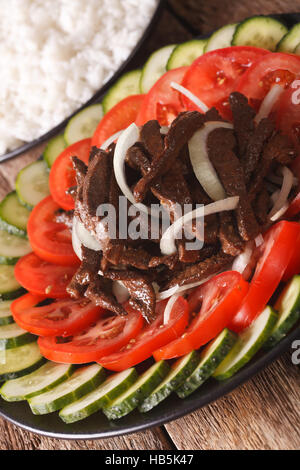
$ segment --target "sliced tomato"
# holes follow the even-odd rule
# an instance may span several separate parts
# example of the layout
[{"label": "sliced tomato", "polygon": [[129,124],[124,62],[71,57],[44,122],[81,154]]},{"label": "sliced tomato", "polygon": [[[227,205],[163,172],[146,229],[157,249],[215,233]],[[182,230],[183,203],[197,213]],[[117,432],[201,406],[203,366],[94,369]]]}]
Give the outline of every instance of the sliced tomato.
[{"label": "sliced tomato", "polygon": [[102,357],[98,362],[108,369],[116,371],[122,371],[139,363],[150,357],[156,349],[179,337],[185,330],[187,326],[189,317],[189,307],[187,302],[183,297],[179,297],[175,303],[170,314],[170,318],[167,324],[163,325],[163,319],[165,302],[159,302],[157,309],[157,317],[155,321],[149,325],[131,342],[122,350],[109,356]]},{"label": "sliced tomato", "polygon": [[[182,81],[182,85],[189,90],[196,96],[206,104],[208,108],[216,107],[224,117],[230,117],[230,112],[228,100],[230,93],[236,90],[239,81],[241,77],[256,61],[262,57],[270,54],[269,51],[255,47],[241,46],[234,46],[209,52],[197,58],[189,68]],[[182,100],[188,110],[199,110],[197,106],[187,98],[183,96]]]},{"label": "sliced tomato", "polygon": [[171,82],[181,83],[184,76],[188,69],[188,67],[179,67],[181,68],[174,69],[167,72],[157,81],[146,95],[139,114],[136,120],[136,125],[143,125],[148,121],[153,119],[158,120],[161,125],[169,125],[180,112],[184,110],[180,96],[177,91],[171,88]]},{"label": "sliced tomato", "polygon": [[237,90],[238,91],[246,96],[251,104],[257,111],[263,99],[272,86],[276,84],[286,88],[293,82],[296,76],[300,74],[300,57],[293,54],[279,53],[271,53],[259,59],[243,76],[238,83]]},{"label": "sliced tomato", "polygon": [[56,335],[65,336],[76,333],[87,327],[97,320],[104,313],[104,309],[96,306],[91,302],[86,299],[81,299],[77,300],[67,299],[59,300],[43,306],[37,306],[41,301],[41,297],[28,293],[14,301],[11,305],[11,310],[15,321],[20,327],[33,334],[44,336],[52,336]]},{"label": "sliced tomato", "polygon": [[127,97],[118,103],[105,114],[98,125],[94,134],[92,138],[92,146],[100,147],[105,141],[117,132],[122,130],[126,128],[136,120],[138,114],[144,99],[144,95],[132,95]]},{"label": "sliced tomato", "polygon": [[285,282],[292,278],[295,274],[300,274],[300,237],[298,237],[293,255],[290,260],[284,273],[282,279],[283,282]]},{"label": "sliced tomato", "polygon": [[126,307],[128,315],[123,317],[112,315],[108,313],[89,328],[78,334],[67,338],[51,337],[40,337],[38,341],[41,353],[46,358],[53,361],[65,363],[80,364],[98,360],[101,356],[110,354],[127,344],[132,339],[136,337],[143,325],[143,319],[140,313],[130,308]]},{"label": "sliced tomato", "polygon": [[261,256],[258,261],[255,272],[250,285],[249,290],[238,312],[228,327],[238,332],[249,326],[257,317],[260,314],[275,291],[296,251],[299,250],[300,224],[293,222],[281,221],[269,229],[269,230],[264,236],[264,242],[261,246]]},{"label": "sliced tomato", "polygon": [[71,195],[65,192],[70,188],[76,185],[75,172],[72,164],[71,157],[76,156],[85,163],[88,163],[91,145],[91,139],[84,139],[69,146],[58,156],[50,170],[49,185],[51,194],[55,202],[61,207],[66,210],[70,210],[74,209],[74,201]]},{"label": "sliced tomato", "polygon": [[65,298],[69,296],[65,290],[76,271],[76,266],[60,266],[52,264],[40,258],[34,253],[31,253],[21,258],[16,264],[14,272],[17,280],[24,288],[34,294],[54,298]]},{"label": "sliced tomato", "polygon": [[48,196],[35,206],[29,217],[27,228],[28,237],[33,250],[39,257],[54,264],[63,265],[76,265],[80,262],[73,249],[72,244],[72,238],[70,230],[65,224],[55,222],[55,213],[60,209],[51,196]]},{"label": "sliced tomato", "polygon": [[[282,132],[284,134],[290,137],[290,138],[300,153],[300,76],[297,77],[283,93],[280,98],[278,103],[275,106],[274,112],[276,113],[276,122],[277,126]],[[299,157],[293,162],[292,167],[293,171],[295,171],[297,176],[300,177],[300,159]]]},{"label": "sliced tomato", "polygon": [[156,360],[169,359],[179,357],[192,351],[207,343],[218,335],[229,323],[239,308],[243,299],[248,291],[248,284],[243,278],[240,273],[233,271],[228,271],[213,278],[201,286],[192,293],[188,300],[192,312],[196,315],[188,328],[181,337],[156,350],[153,355]]}]

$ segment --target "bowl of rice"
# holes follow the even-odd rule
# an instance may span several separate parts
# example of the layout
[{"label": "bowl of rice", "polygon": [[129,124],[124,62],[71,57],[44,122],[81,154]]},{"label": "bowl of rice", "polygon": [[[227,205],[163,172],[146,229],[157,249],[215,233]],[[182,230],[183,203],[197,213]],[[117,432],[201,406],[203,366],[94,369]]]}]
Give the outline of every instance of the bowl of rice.
[{"label": "bowl of rice", "polygon": [[97,101],[129,65],[131,60],[146,38],[157,16],[161,2],[157,0],[91,0],[84,2],[77,0],[10,0],[9,7],[6,0],[0,0],[0,63],[1,77],[0,100],[0,160],[15,156],[49,138],[63,128],[70,117],[83,107]]}]

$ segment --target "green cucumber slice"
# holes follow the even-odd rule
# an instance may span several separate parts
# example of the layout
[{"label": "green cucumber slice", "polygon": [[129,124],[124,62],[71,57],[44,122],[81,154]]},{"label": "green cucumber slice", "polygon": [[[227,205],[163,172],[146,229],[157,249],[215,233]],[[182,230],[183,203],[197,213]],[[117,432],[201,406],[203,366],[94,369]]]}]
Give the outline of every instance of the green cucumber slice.
[{"label": "green cucumber slice", "polygon": [[83,419],[98,411],[105,406],[109,406],[116,398],[128,390],[134,382],[136,382],[138,375],[134,368],[131,368],[111,376],[97,388],[87,395],[65,407],[60,411],[59,415],[62,420],[67,423],[72,423]]},{"label": "green cucumber slice", "polygon": [[0,227],[10,233],[22,237],[26,237],[26,232],[27,224],[30,213],[30,211],[20,203],[16,192],[14,191],[6,196],[3,200],[0,205]]},{"label": "green cucumber slice", "polygon": [[300,42],[300,23],[298,23],[292,27],[285,35],[278,44],[277,46],[277,50],[278,52],[282,52],[293,53],[299,44]]},{"label": "green cucumber slice", "polygon": [[298,274],[290,281],[284,290],[275,304],[274,308],[278,312],[279,316],[274,328],[270,336],[264,345],[264,349],[270,349],[282,339],[296,323],[300,318],[300,277]]},{"label": "green cucumber slice", "polygon": [[160,403],[170,395],[174,391],[184,383],[185,381],[191,374],[200,362],[200,356],[197,351],[192,351],[192,352],[184,356],[174,363],[171,370],[161,384],[143,401],[139,407],[140,412],[148,412]]},{"label": "green cucumber slice", "polygon": [[10,308],[12,301],[6,300],[8,301],[4,301],[0,299],[0,326],[6,325],[9,324],[14,323],[14,321]]},{"label": "green cucumber slice", "polygon": [[175,47],[175,45],[169,45],[159,49],[151,54],[144,66],[141,74],[139,86],[140,88],[140,93],[147,93],[161,76],[165,73],[167,69],[167,65],[169,58]]},{"label": "green cucumber slice", "polygon": [[239,24],[235,23],[233,24],[229,24],[219,29],[214,33],[211,36],[208,40],[204,51],[205,53],[211,51],[218,49],[229,47],[231,46],[232,39],[238,25]]},{"label": "green cucumber slice", "polygon": [[30,373],[41,366],[46,360],[41,356],[37,342],[33,342],[16,348],[5,350],[0,350],[0,383],[7,380],[14,379],[26,375]]},{"label": "green cucumber slice", "polygon": [[58,135],[51,139],[48,143],[43,153],[43,158],[49,168],[51,168],[55,160],[66,147],[67,145],[66,143],[63,135]]},{"label": "green cucumber slice", "polygon": [[217,380],[225,380],[229,378],[247,363],[248,363],[269,337],[279,316],[276,313],[271,307],[267,306],[255,321],[245,330],[241,333],[235,345],[230,352],[215,371],[213,375]]},{"label": "green cucumber slice", "polygon": [[188,396],[201,386],[213,373],[227,355],[237,341],[237,335],[231,331],[225,328],[214,340],[210,342],[206,348],[201,353],[201,360],[193,372],[176,392],[180,398],[184,398]]},{"label": "green cucumber slice", "polygon": [[123,99],[130,95],[134,95],[140,93],[139,85],[141,76],[141,70],[133,70],[123,75],[109,90],[104,97],[102,103],[104,114]]},{"label": "green cucumber slice", "polygon": [[28,332],[24,330],[15,323],[11,323],[11,324],[0,326],[0,350],[9,349],[21,346],[32,342],[36,340],[36,336],[35,336]]},{"label": "green cucumber slice", "polygon": [[18,173],[16,181],[16,189],[18,197],[21,203],[25,206],[31,209],[37,204],[44,198],[50,194],[49,187],[49,171],[46,163],[42,160],[39,160],[30,164],[24,168]]},{"label": "green cucumber slice", "polygon": [[204,53],[205,45],[206,47],[207,40],[201,39],[194,39],[178,45],[174,48],[168,60],[167,64],[166,69],[169,70],[183,66],[187,66],[191,65],[193,61]]},{"label": "green cucumber slice", "polygon": [[281,22],[271,17],[263,16],[256,16],[245,20],[239,24],[233,36],[232,43],[233,46],[253,46],[267,49],[271,51],[275,51],[277,45],[289,30]]},{"label": "green cucumber slice", "polygon": [[0,264],[12,265],[16,263],[20,257],[24,256],[32,251],[29,241],[25,238],[20,237],[12,234],[4,230],[0,230]]},{"label": "green cucumber slice", "polygon": [[95,131],[97,126],[103,115],[103,110],[101,104],[96,104],[89,106],[76,114],[73,118],[71,118],[66,127],[64,134],[64,139],[68,146],[74,143],[83,139],[92,137]]},{"label": "green cucumber slice", "polygon": [[170,367],[166,362],[161,361],[151,366],[147,371],[142,374],[139,378],[128,390],[113,401],[110,406],[105,406],[102,410],[109,420],[116,420],[126,415],[136,408],[141,402],[145,400],[165,377],[169,373]]},{"label": "green cucumber slice", "polygon": [[0,265],[0,300],[7,300],[14,299],[21,295],[25,292],[24,290],[15,278],[14,273],[14,266],[8,265]]},{"label": "green cucumber slice", "polygon": [[105,371],[100,365],[96,364],[95,364],[77,369],[68,379],[47,392],[34,396],[28,400],[31,409],[34,414],[39,415],[50,413],[58,410],[78,399],[96,388],[105,378]]},{"label": "green cucumber slice", "polygon": [[66,380],[70,377],[74,370],[74,366],[67,364],[60,364],[49,361],[33,372],[20,378],[19,378],[5,382],[0,391],[0,393],[3,399],[10,402],[27,400],[32,397],[50,390]]}]

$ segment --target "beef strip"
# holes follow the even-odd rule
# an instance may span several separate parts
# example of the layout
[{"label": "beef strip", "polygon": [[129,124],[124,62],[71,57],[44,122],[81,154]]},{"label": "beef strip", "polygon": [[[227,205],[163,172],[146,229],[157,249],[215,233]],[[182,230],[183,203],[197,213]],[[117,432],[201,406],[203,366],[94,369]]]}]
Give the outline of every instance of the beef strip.
[{"label": "beef strip", "polygon": [[146,123],[141,129],[140,134],[140,140],[150,157],[152,157],[151,160],[162,153],[163,149],[163,138],[160,132],[160,126],[157,120],[151,120]]},{"label": "beef strip", "polygon": [[98,306],[109,310],[119,315],[126,315],[127,313],[125,309],[117,301],[115,297],[112,292],[112,281],[103,277],[99,275],[95,275],[93,279],[90,283],[85,293],[85,296]]},{"label": "beef strip", "polygon": [[227,211],[223,211],[225,212],[220,213],[220,226],[218,235],[220,240],[223,252],[230,255],[235,256],[242,252],[244,246],[244,242],[241,238],[238,232],[236,227],[236,223],[232,214]]},{"label": "beef strip", "polygon": [[188,266],[170,279],[166,287],[169,288],[178,285],[185,285],[203,280],[219,272],[223,269],[232,261],[233,257],[230,255],[221,252],[213,256],[204,260],[199,263]]},{"label": "beef strip", "polygon": [[75,156],[72,159],[73,167],[76,173],[76,180],[77,184],[76,199],[80,201],[82,201],[83,196],[83,192],[82,194],[84,180],[87,173],[87,167],[84,162]]},{"label": "beef strip", "polygon": [[256,220],[251,206],[248,200],[248,196],[246,188],[243,169],[239,160],[233,152],[236,143],[234,135],[232,130],[223,128],[219,128],[210,133],[208,137],[208,151],[209,157],[213,164],[228,196],[239,196],[239,203],[236,211],[237,223],[239,232],[242,239],[246,241],[254,239],[259,232],[259,227]]},{"label": "beef strip", "polygon": [[247,98],[239,92],[232,92],[229,98],[230,107],[232,111],[234,127],[235,134],[237,139],[238,147],[238,154],[241,159],[246,153],[249,141],[253,135],[255,129],[254,122],[254,118],[256,114],[253,108],[249,106]]},{"label": "beef strip", "polygon": [[270,206],[270,197],[268,192],[265,187],[258,195],[256,199],[252,205],[258,221],[262,226],[267,222],[268,214]]},{"label": "beef strip", "polygon": [[78,298],[82,297],[87,287],[99,270],[101,257],[101,253],[89,249],[82,245],[81,247],[82,257],[82,261],[80,266],[74,275],[68,287],[67,288],[67,292],[72,296],[70,297]]}]

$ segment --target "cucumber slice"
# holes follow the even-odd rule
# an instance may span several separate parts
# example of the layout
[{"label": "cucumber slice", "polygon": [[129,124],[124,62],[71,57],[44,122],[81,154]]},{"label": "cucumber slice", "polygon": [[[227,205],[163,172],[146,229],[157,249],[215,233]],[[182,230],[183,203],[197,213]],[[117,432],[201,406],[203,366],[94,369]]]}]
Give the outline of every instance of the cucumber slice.
[{"label": "cucumber slice", "polygon": [[174,363],[170,372],[161,384],[143,401],[139,407],[140,412],[148,412],[160,403],[166,398],[174,391],[184,383],[184,382],[191,374],[200,362],[200,355],[196,351],[192,351],[192,352],[184,356]]},{"label": "cucumber slice", "polygon": [[282,52],[284,52],[293,53],[299,44],[300,42],[300,23],[298,23],[292,27],[285,35],[278,44],[277,47],[277,51]]},{"label": "cucumber slice", "polygon": [[95,131],[97,126],[103,115],[103,110],[101,104],[96,104],[89,106],[76,114],[73,118],[71,118],[66,127],[64,134],[64,139],[68,146],[74,143],[83,139],[92,137]]},{"label": "cucumber slice", "polygon": [[113,401],[110,406],[105,406],[102,410],[109,420],[116,420],[126,415],[136,408],[141,402],[145,400],[165,377],[169,373],[170,367],[166,362],[160,361],[152,366],[145,372],[138,379],[128,390]]},{"label": "cucumber slice", "polygon": [[17,281],[14,275],[14,266],[6,265],[0,265],[0,300],[7,300],[14,299],[23,294],[25,291]]},{"label": "cucumber slice", "polygon": [[125,74],[112,86],[104,97],[102,103],[104,114],[123,99],[130,95],[134,95],[140,93],[139,85],[141,76],[141,70],[134,70]]},{"label": "cucumber slice", "polygon": [[281,22],[271,17],[255,16],[240,23],[237,28],[233,36],[232,43],[233,46],[253,46],[267,49],[271,51],[275,51],[277,45],[289,30]]},{"label": "cucumber slice", "polygon": [[279,317],[272,332],[270,336],[264,345],[264,349],[270,349],[282,339],[296,323],[300,318],[300,277],[298,274],[290,281],[284,290],[275,304],[274,308],[279,313]]},{"label": "cucumber slice", "polygon": [[15,264],[19,258],[31,252],[32,250],[29,242],[26,238],[22,238],[18,236],[11,234],[4,230],[0,230],[0,264],[4,264],[11,265]]},{"label": "cucumber slice", "polygon": [[201,352],[201,361],[192,373],[183,384],[176,392],[180,398],[184,398],[188,396],[201,386],[213,373],[227,355],[237,341],[237,335],[226,328],[211,342],[210,342],[206,348]]},{"label": "cucumber slice", "polygon": [[45,392],[53,388],[69,378],[74,369],[74,365],[64,364],[59,364],[49,361],[33,372],[20,378],[19,378],[5,382],[0,391],[0,393],[3,399],[10,402],[26,400],[34,396]]},{"label": "cucumber slice", "polygon": [[8,232],[21,237],[26,237],[26,232],[27,224],[30,212],[27,208],[20,204],[17,194],[14,190],[6,196],[3,200],[0,205],[0,228],[4,229]]},{"label": "cucumber slice", "polygon": [[26,375],[30,373],[41,366],[46,360],[41,356],[37,342],[33,342],[16,348],[5,350],[0,350],[0,383],[7,380],[14,379]]},{"label": "cucumber slice", "polygon": [[140,90],[140,93],[147,93],[161,76],[165,73],[167,69],[167,65],[169,58],[175,47],[175,45],[169,45],[155,51],[149,58],[145,64],[142,70],[139,86]]},{"label": "cucumber slice", "polygon": [[10,308],[12,301],[4,301],[0,299],[0,326],[1,326],[9,324],[14,323],[14,318],[13,320],[12,314]]},{"label": "cucumber slice", "polygon": [[233,24],[229,24],[219,29],[214,33],[211,36],[208,40],[204,51],[205,53],[214,50],[229,47],[231,46],[232,39],[238,25],[239,24],[235,23]]},{"label": "cucumber slice", "polygon": [[167,64],[166,69],[169,70],[183,66],[187,66],[191,65],[193,61],[204,53],[205,45],[206,47],[207,40],[200,40],[194,39],[178,45],[174,48],[168,60]]},{"label": "cucumber slice", "polygon": [[131,368],[111,376],[96,389],[87,395],[62,409],[59,414],[60,418],[67,423],[72,423],[83,419],[98,411],[105,406],[109,406],[115,399],[129,389],[134,382],[136,382],[138,375],[134,368]]},{"label": "cucumber slice", "polygon": [[274,310],[270,307],[268,305],[255,321],[245,330],[241,333],[235,345],[216,370],[213,375],[217,380],[224,380],[229,378],[247,363],[248,363],[269,337],[276,323],[278,316]]},{"label": "cucumber slice", "polygon": [[16,189],[18,197],[21,203],[25,206],[31,209],[37,204],[44,198],[50,194],[49,187],[49,172],[48,168],[46,164],[43,160],[39,160],[30,164],[24,168],[18,173],[16,181]]},{"label": "cucumber slice", "polygon": [[36,340],[36,336],[35,336],[28,332],[24,330],[15,323],[11,323],[11,324],[0,326],[0,350],[9,349],[21,346],[32,342]]},{"label": "cucumber slice", "polygon": [[34,414],[39,415],[50,413],[58,410],[73,402],[96,388],[105,378],[105,371],[100,365],[96,364],[95,364],[77,369],[68,379],[51,390],[33,397],[28,400],[31,409]]},{"label": "cucumber slice", "polygon": [[51,168],[55,160],[66,147],[67,145],[66,143],[63,135],[58,135],[51,139],[48,143],[43,153],[43,158],[49,168]]},{"label": "cucumber slice", "polygon": [[296,47],[294,51],[294,52],[296,55],[300,55],[300,42]]}]

